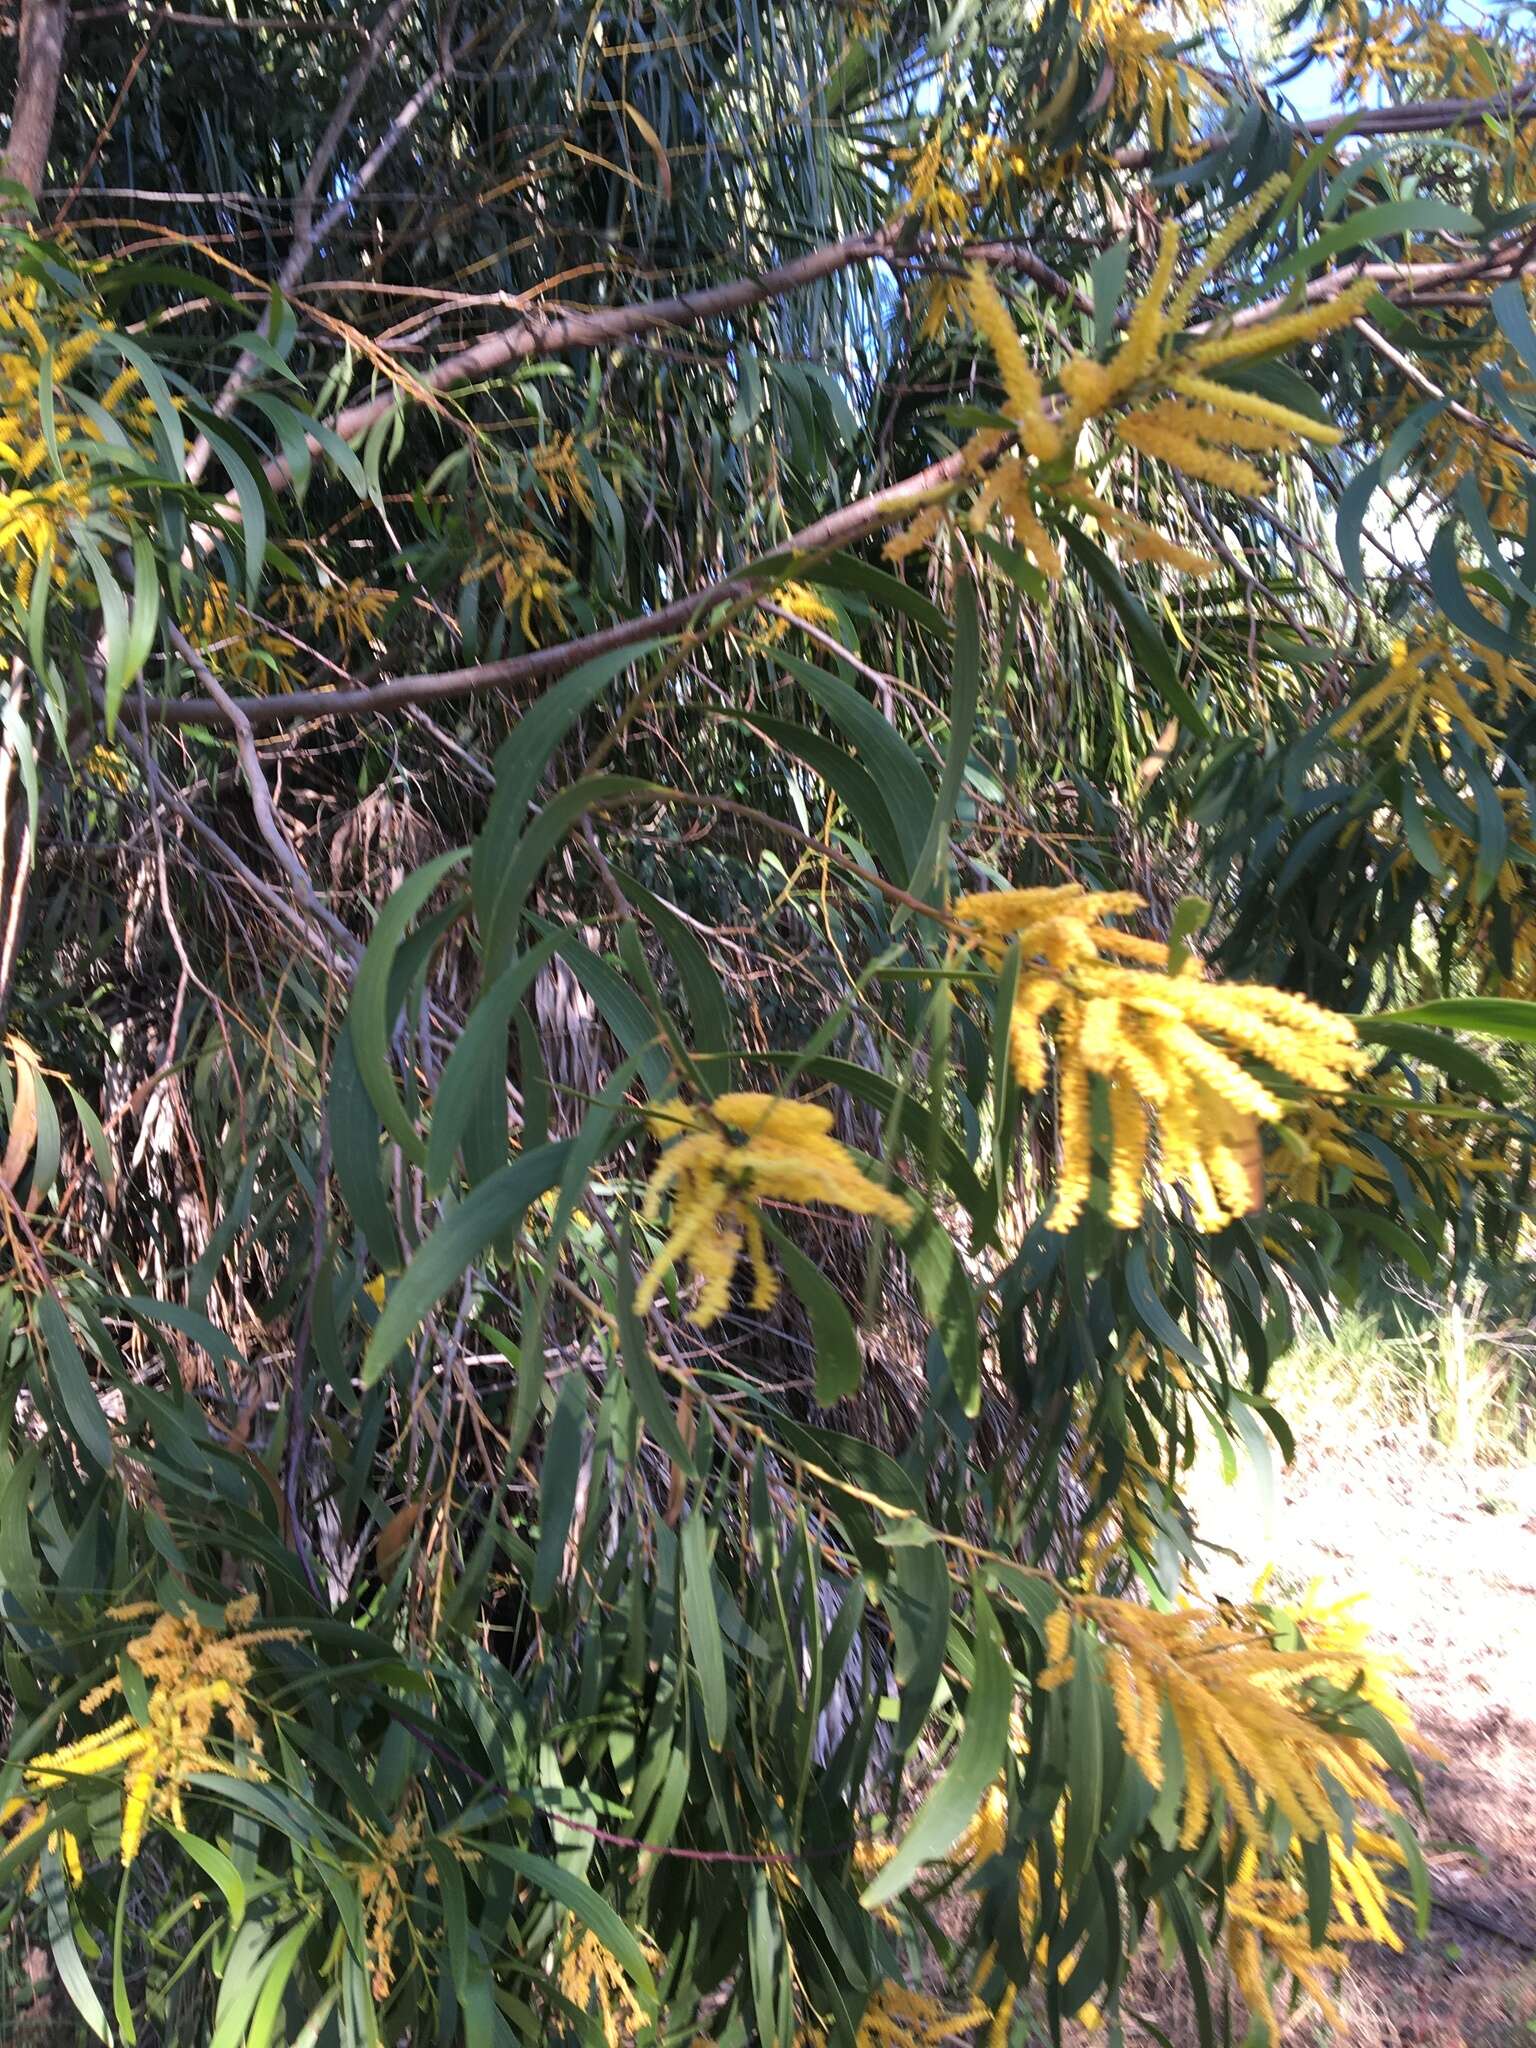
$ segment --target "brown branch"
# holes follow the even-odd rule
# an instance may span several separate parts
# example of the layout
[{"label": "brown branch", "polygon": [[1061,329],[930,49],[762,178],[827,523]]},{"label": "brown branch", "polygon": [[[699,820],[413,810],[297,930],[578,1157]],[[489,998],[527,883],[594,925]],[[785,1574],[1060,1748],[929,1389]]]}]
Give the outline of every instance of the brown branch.
[{"label": "brown branch", "polygon": [[68,0],[23,0],[19,31],[17,83],[3,165],[4,176],[23,187],[35,201],[41,187],[50,146],[70,12]]},{"label": "brown branch", "polygon": [[172,647],[193,669],[233,731],[241,775],[251,800],[257,828],[286,878],[304,915],[325,931],[330,942],[355,957],[358,951],[355,940],[319,897],[308,874],[277,817],[255,743],[251,722],[242,706],[227,693],[213,670],[172,621],[167,628]]},{"label": "brown branch", "polygon": [[[851,544],[919,507],[927,498],[950,487],[966,473],[967,457],[957,451],[907,478],[831,512],[797,533],[772,558],[773,568],[752,564],[655,609],[547,649],[536,649],[498,661],[435,673],[409,675],[350,689],[296,691],[277,696],[242,699],[239,708],[253,727],[283,724],[303,718],[362,715],[556,679],[588,661],[652,639],[697,630],[701,620],[718,607],[750,598],[758,588],[781,578],[784,558],[818,556]],[[149,716],[174,723],[231,724],[222,704],[210,697],[148,701]]]},{"label": "brown branch", "polygon": [[[388,0],[358,61],[348,77],[294,203],[292,241],[275,283],[278,294],[287,294],[302,277],[317,247],[376,175],[446,79],[458,55],[475,39],[466,38],[460,52],[440,63],[395,116],[342,197],[334,201],[316,221],[315,207],[324,181],[361,96],[411,0]],[[228,417],[259,360],[254,350],[242,350],[213,405],[216,416]],[[193,483],[200,481],[213,451],[206,434],[199,435],[187,459],[187,477]],[[265,339],[270,337],[271,310],[264,313],[257,332]]]},{"label": "brown branch", "polygon": [[[660,330],[693,326],[731,315],[787,295],[860,264],[931,258],[954,262],[976,259],[1012,269],[1084,311],[1089,309],[1084,296],[1025,245],[1012,240],[961,244],[949,249],[906,242],[907,227],[898,224],[829,244],[758,274],[685,294],[613,307],[521,313],[515,321],[447,357],[421,376],[420,383],[434,394],[471,383],[513,364],[581,348],[602,349]],[[360,437],[389,414],[398,400],[392,390],[347,407],[331,419],[331,429],[347,441]],[[265,465],[266,480],[276,490],[292,481],[288,461],[278,456]],[[318,440],[310,440],[311,452],[321,453]]]},{"label": "brown branch", "polygon": [[[1477,99],[1438,99],[1370,109],[1360,114],[1344,140],[1377,136],[1424,133],[1479,124],[1488,118],[1529,118],[1536,113],[1536,79],[1526,79],[1504,93]],[[1144,170],[1164,161],[1161,152],[1145,147],[1116,152],[1114,165],[1121,170]],[[1331,115],[1292,125],[1297,138],[1310,142],[1322,141],[1339,125],[1344,115]],[[1212,140],[1212,153],[1230,146],[1230,135]]]}]

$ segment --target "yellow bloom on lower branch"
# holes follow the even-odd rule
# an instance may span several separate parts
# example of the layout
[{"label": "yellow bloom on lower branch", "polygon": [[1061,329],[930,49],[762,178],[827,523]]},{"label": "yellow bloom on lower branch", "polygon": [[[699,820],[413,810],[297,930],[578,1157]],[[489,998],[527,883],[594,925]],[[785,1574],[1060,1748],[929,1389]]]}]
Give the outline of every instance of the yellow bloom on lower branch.
[{"label": "yellow bloom on lower branch", "polygon": [[[35,1756],[22,1767],[22,1782],[28,1791],[56,1795],[102,1777],[121,1774],[123,1800],[119,1856],[125,1869],[135,1860],[147,1828],[161,1816],[184,1828],[183,1788],[198,1772],[250,1778],[260,1773],[256,1763],[237,1764],[210,1746],[216,1717],[223,1717],[232,1736],[258,1755],[262,1746],[247,1692],[255,1672],[249,1652],[260,1643],[296,1639],[295,1630],[246,1628],[257,1610],[254,1595],[229,1603],[223,1617],[228,1634],[206,1625],[189,1612],[177,1616],[149,1606],[156,1618],[148,1631],[127,1644],[126,1653],[150,1684],[147,1727],[127,1714],[63,1747]],[[48,1802],[12,1801],[0,1814],[0,1827],[20,1814],[24,1824],[8,1847],[52,1825]],[[84,1698],[80,1710],[89,1716],[122,1690],[120,1678],[112,1677]],[[79,1846],[71,1833],[57,1830],[62,1856],[71,1877],[80,1866]],[[143,1609],[118,1609],[112,1618],[127,1619]]]},{"label": "yellow bloom on lower branch", "polygon": [[1263,1186],[1256,1125],[1279,1120],[1287,1107],[1245,1062],[1257,1063],[1316,1093],[1335,1094],[1363,1064],[1351,1022],[1290,993],[1257,985],[1218,985],[1203,980],[1193,958],[1171,972],[1167,946],[1104,923],[1144,907],[1141,898],[1126,892],[1090,892],[1075,885],[966,895],[953,906],[956,919],[974,934],[971,943],[992,965],[1001,965],[1010,942],[1020,949],[1020,970],[1010,1027],[1012,1061],[1020,1087],[1038,1092],[1046,1079],[1046,1019],[1056,1056],[1060,1174],[1048,1225],[1064,1231],[1088,1205],[1092,1182],[1092,1082],[1096,1076],[1109,1090],[1112,1148],[1109,1164],[1109,1220],[1131,1228],[1140,1220],[1154,1121],[1160,1179],[1189,1195],[1197,1228],[1213,1230],[1261,1206]]},{"label": "yellow bloom on lower branch", "polygon": [[1343,2032],[1345,2025],[1326,1979],[1337,1979],[1348,1967],[1349,1945],[1375,1941],[1398,1951],[1404,1945],[1386,1915],[1391,1899],[1382,1872],[1405,1859],[1396,1841],[1376,1831],[1358,1827],[1351,1848],[1331,1840],[1332,1911],[1323,1941],[1314,1945],[1309,1922],[1309,1893],[1296,1857],[1291,1854],[1266,1871],[1254,1846],[1245,1849],[1227,1889],[1225,1946],[1232,1973],[1252,2017],[1277,2041],[1281,2030],[1273,1996],[1277,1980],[1287,1975],[1312,1998],[1327,2023]]},{"label": "yellow bloom on lower branch", "polygon": [[1356,1694],[1385,1709],[1408,1740],[1412,1730],[1380,1660],[1373,1658],[1353,1632],[1335,1635],[1321,1625],[1294,1650],[1277,1648],[1272,1620],[1261,1610],[1180,1608],[1160,1613],[1123,1601],[1084,1595],[1072,1599],[1075,1615],[1098,1638],[1124,1746],[1150,1784],[1162,1787],[1169,1767],[1165,1747],[1171,1724],[1184,1770],[1179,1843],[1188,1850],[1200,1845],[1219,1793],[1231,1828],[1248,1841],[1268,1839],[1264,1810],[1272,1805],[1300,1840],[1344,1841],[1344,1825],[1330,1795],[1338,1792],[1371,1809],[1391,1810],[1394,1804],[1381,1761],[1372,1746],[1329,1709],[1319,1696]]},{"label": "yellow bloom on lower branch", "polygon": [[753,1307],[765,1310],[776,1298],[779,1282],[768,1262],[758,1204],[763,1201],[822,1204],[905,1228],[913,1219],[913,1208],[900,1196],[865,1176],[852,1153],[831,1135],[832,1112],[818,1105],[754,1093],[733,1093],[696,1107],[674,1102],[653,1113],[649,1122],[658,1136],[673,1139],[650,1177],[642,1216],[654,1222],[666,1197],[671,1194],[671,1233],[641,1282],[635,1305],[642,1313],[652,1304],[667,1273],[686,1262],[703,1283],[690,1320],[705,1328],[727,1308],[735,1270],[745,1250],[755,1278]]},{"label": "yellow bloom on lower branch", "polygon": [[874,1988],[855,2036],[857,2048],[934,2048],[987,2022],[992,2017],[988,2008],[973,1998],[957,2010],[925,1992],[910,1990],[894,1980],[885,1980]]}]

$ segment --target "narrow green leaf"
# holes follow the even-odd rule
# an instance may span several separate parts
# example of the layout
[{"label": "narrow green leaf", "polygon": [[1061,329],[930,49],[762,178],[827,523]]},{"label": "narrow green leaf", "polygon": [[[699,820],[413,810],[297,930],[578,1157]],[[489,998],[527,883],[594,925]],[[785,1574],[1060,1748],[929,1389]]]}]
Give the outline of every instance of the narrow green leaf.
[{"label": "narrow green leaf", "polygon": [[630,1239],[623,1239],[617,1271],[615,1303],[625,1375],[639,1415],[660,1450],[690,1477],[697,1477],[697,1469],[680,1432],[675,1416],[655,1369],[641,1323],[635,1311]]},{"label": "narrow green leaf", "polygon": [[474,848],[470,881],[481,930],[489,928],[496,894],[516,846],[528,824],[528,809],[555,748],[576,720],[617,676],[648,658],[667,643],[653,639],[588,662],[555,684],[529,709],[497,750],[493,766],[497,783],[485,824]]},{"label": "narrow green leaf", "polygon": [[79,1449],[97,1467],[104,1470],[112,1464],[113,1450],[111,1434],[88,1371],[59,1299],[49,1290],[36,1297],[35,1310],[38,1330],[46,1347],[49,1383],[69,1432]]},{"label": "narrow green leaf", "polygon": [[1209,722],[1178,676],[1171,651],[1138,598],[1133,595],[1103,549],[1073,525],[1061,529],[1069,551],[1119,616],[1131,648],[1148,683],[1162,700],[1163,707],[1199,738],[1212,737]]},{"label": "narrow green leaf", "polygon": [[514,1870],[528,1882],[576,1915],[620,1965],[648,2005],[654,2007],[657,1993],[652,1973],[634,1933],[611,1905],[578,1875],[559,1864],[485,1839],[476,1843],[482,1853]]},{"label": "narrow green leaf", "polygon": [[1369,1023],[1389,1026],[1398,1022],[1446,1028],[1518,1043],[1536,1043],[1536,1002],[1496,997],[1456,997],[1439,999],[1393,1011],[1382,1012]]},{"label": "narrow green leaf", "polygon": [[571,1141],[558,1141],[520,1155],[476,1187],[459,1206],[449,1211],[425,1240],[391,1290],[369,1339],[363,1360],[362,1384],[372,1386],[394,1361],[414,1331],[441,1298],[463,1278],[497,1236],[524,1213],[537,1198],[559,1184]]},{"label": "narrow green leaf", "polygon": [[246,1886],[237,1867],[224,1852],[205,1840],[165,1824],[164,1830],[218,1888],[225,1899],[231,1933],[240,1927],[246,1912]]},{"label": "narrow green leaf", "polygon": [[682,1601],[689,1655],[699,1686],[709,1744],[716,1752],[723,1748],[729,1726],[729,1707],[723,1643],[714,1594],[708,1547],[708,1522],[696,1503],[682,1529]]},{"label": "narrow green leaf", "polygon": [[815,1400],[827,1407],[857,1391],[862,1379],[862,1356],[853,1318],[839,1291],[823,1271],[765,1217],[765,1233],[778,1249],[791,1287],[810,1315],[815,1354]]},{"label": "narrow green leaf", "polygon": [[907,885],[911,893],[935,902],[946,864],[947,838],[954,821],[974,737],[980,682],[980,636],[975,587],[968,578],[960,584],[955,630],[948,735],[940,784],[924,841]]},{"label": "narrow green leaf", "polygon": [[587,1409],[587,1384],[581,1369],[571,1368],[562,1383],[543,1452],[540,1476],[538,1537],[530,1585],[530,1601],[537,1612],[547,1608],[554,1594],[562,1562],[572,1533],[585,1444]]},{"label": "narrow green leaf", "polygon": [[1001,1633],[985,1594],[977,1587],[973,1591],[975,1622],[974,1667],[961,1736],[948,1769],[911,1821],[895,1854],[862,1893],[861,1904],[870,1911],[906,1890],[923,1866],[946,1855],[974,1817],[985,1794],[1003,1768],[1014,1697],[1014,1675],[1005,1655]]},{"label": "narrow green leaf", "polygon": [[433,1103],[425,1163],[427,1191],[434,1195],[448,1183],[455,1155],[474,1122],[488,1117],[499,1122],[502,1144],[497,1148],[504,1157],[506,1132],[505,1086],[507,1062],[507,1034],[514,1012],[556,950],[558,936],[548,935],[511,964],[479,995],[443,1068]]}]

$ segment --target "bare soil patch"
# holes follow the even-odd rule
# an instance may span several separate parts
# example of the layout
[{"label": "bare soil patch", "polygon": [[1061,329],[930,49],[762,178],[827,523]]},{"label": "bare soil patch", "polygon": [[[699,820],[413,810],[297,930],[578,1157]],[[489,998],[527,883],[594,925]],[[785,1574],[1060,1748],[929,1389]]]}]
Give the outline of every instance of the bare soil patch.
[{"label": "bare soil patch", "polygon": [[[1376,1639],[1402,1661],[1401,1685],[1423,1732],[1445,1756],[1423,1770],[1429,1818],[1422,1830],[1436,1905],[1430,1936],[1400,1956],[1374,1949],[1358,1954],[1341,2002],[1354,2040],[1371,2048],[1531,2048],[1536,2042],[1536,1468],[1462,1465],[1366,1424],[1356,1431],[1341,1417],[1336,1440],[1315,1446],[1267,1490],[1250,1475],[1227,1488],[1218,1477],[1201,1486],[1201,1536],[1225,1551],[1211,1556],[1205,1580],[1213,1592],[1240,1596],[1268,1563],[1274,1591],[1298,1595],[1315,1578],[1332,1594],[1362,1592]],[[1331,2038],[1314,2020],[1300,2019],[1291,2038],[1309,2044]]]}]

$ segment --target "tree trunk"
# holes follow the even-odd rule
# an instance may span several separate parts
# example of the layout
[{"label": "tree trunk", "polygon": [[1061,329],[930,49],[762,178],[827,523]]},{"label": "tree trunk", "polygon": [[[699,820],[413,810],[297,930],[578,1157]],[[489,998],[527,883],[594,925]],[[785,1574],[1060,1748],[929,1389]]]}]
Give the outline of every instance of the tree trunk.
[{"label": "tree trunk", "polygon": [[41,189],[49,151],[70,11],[69,0],[23,0],[20,20],[17,85],[3,167],[6,177],[22,186],[34,200]]}]

